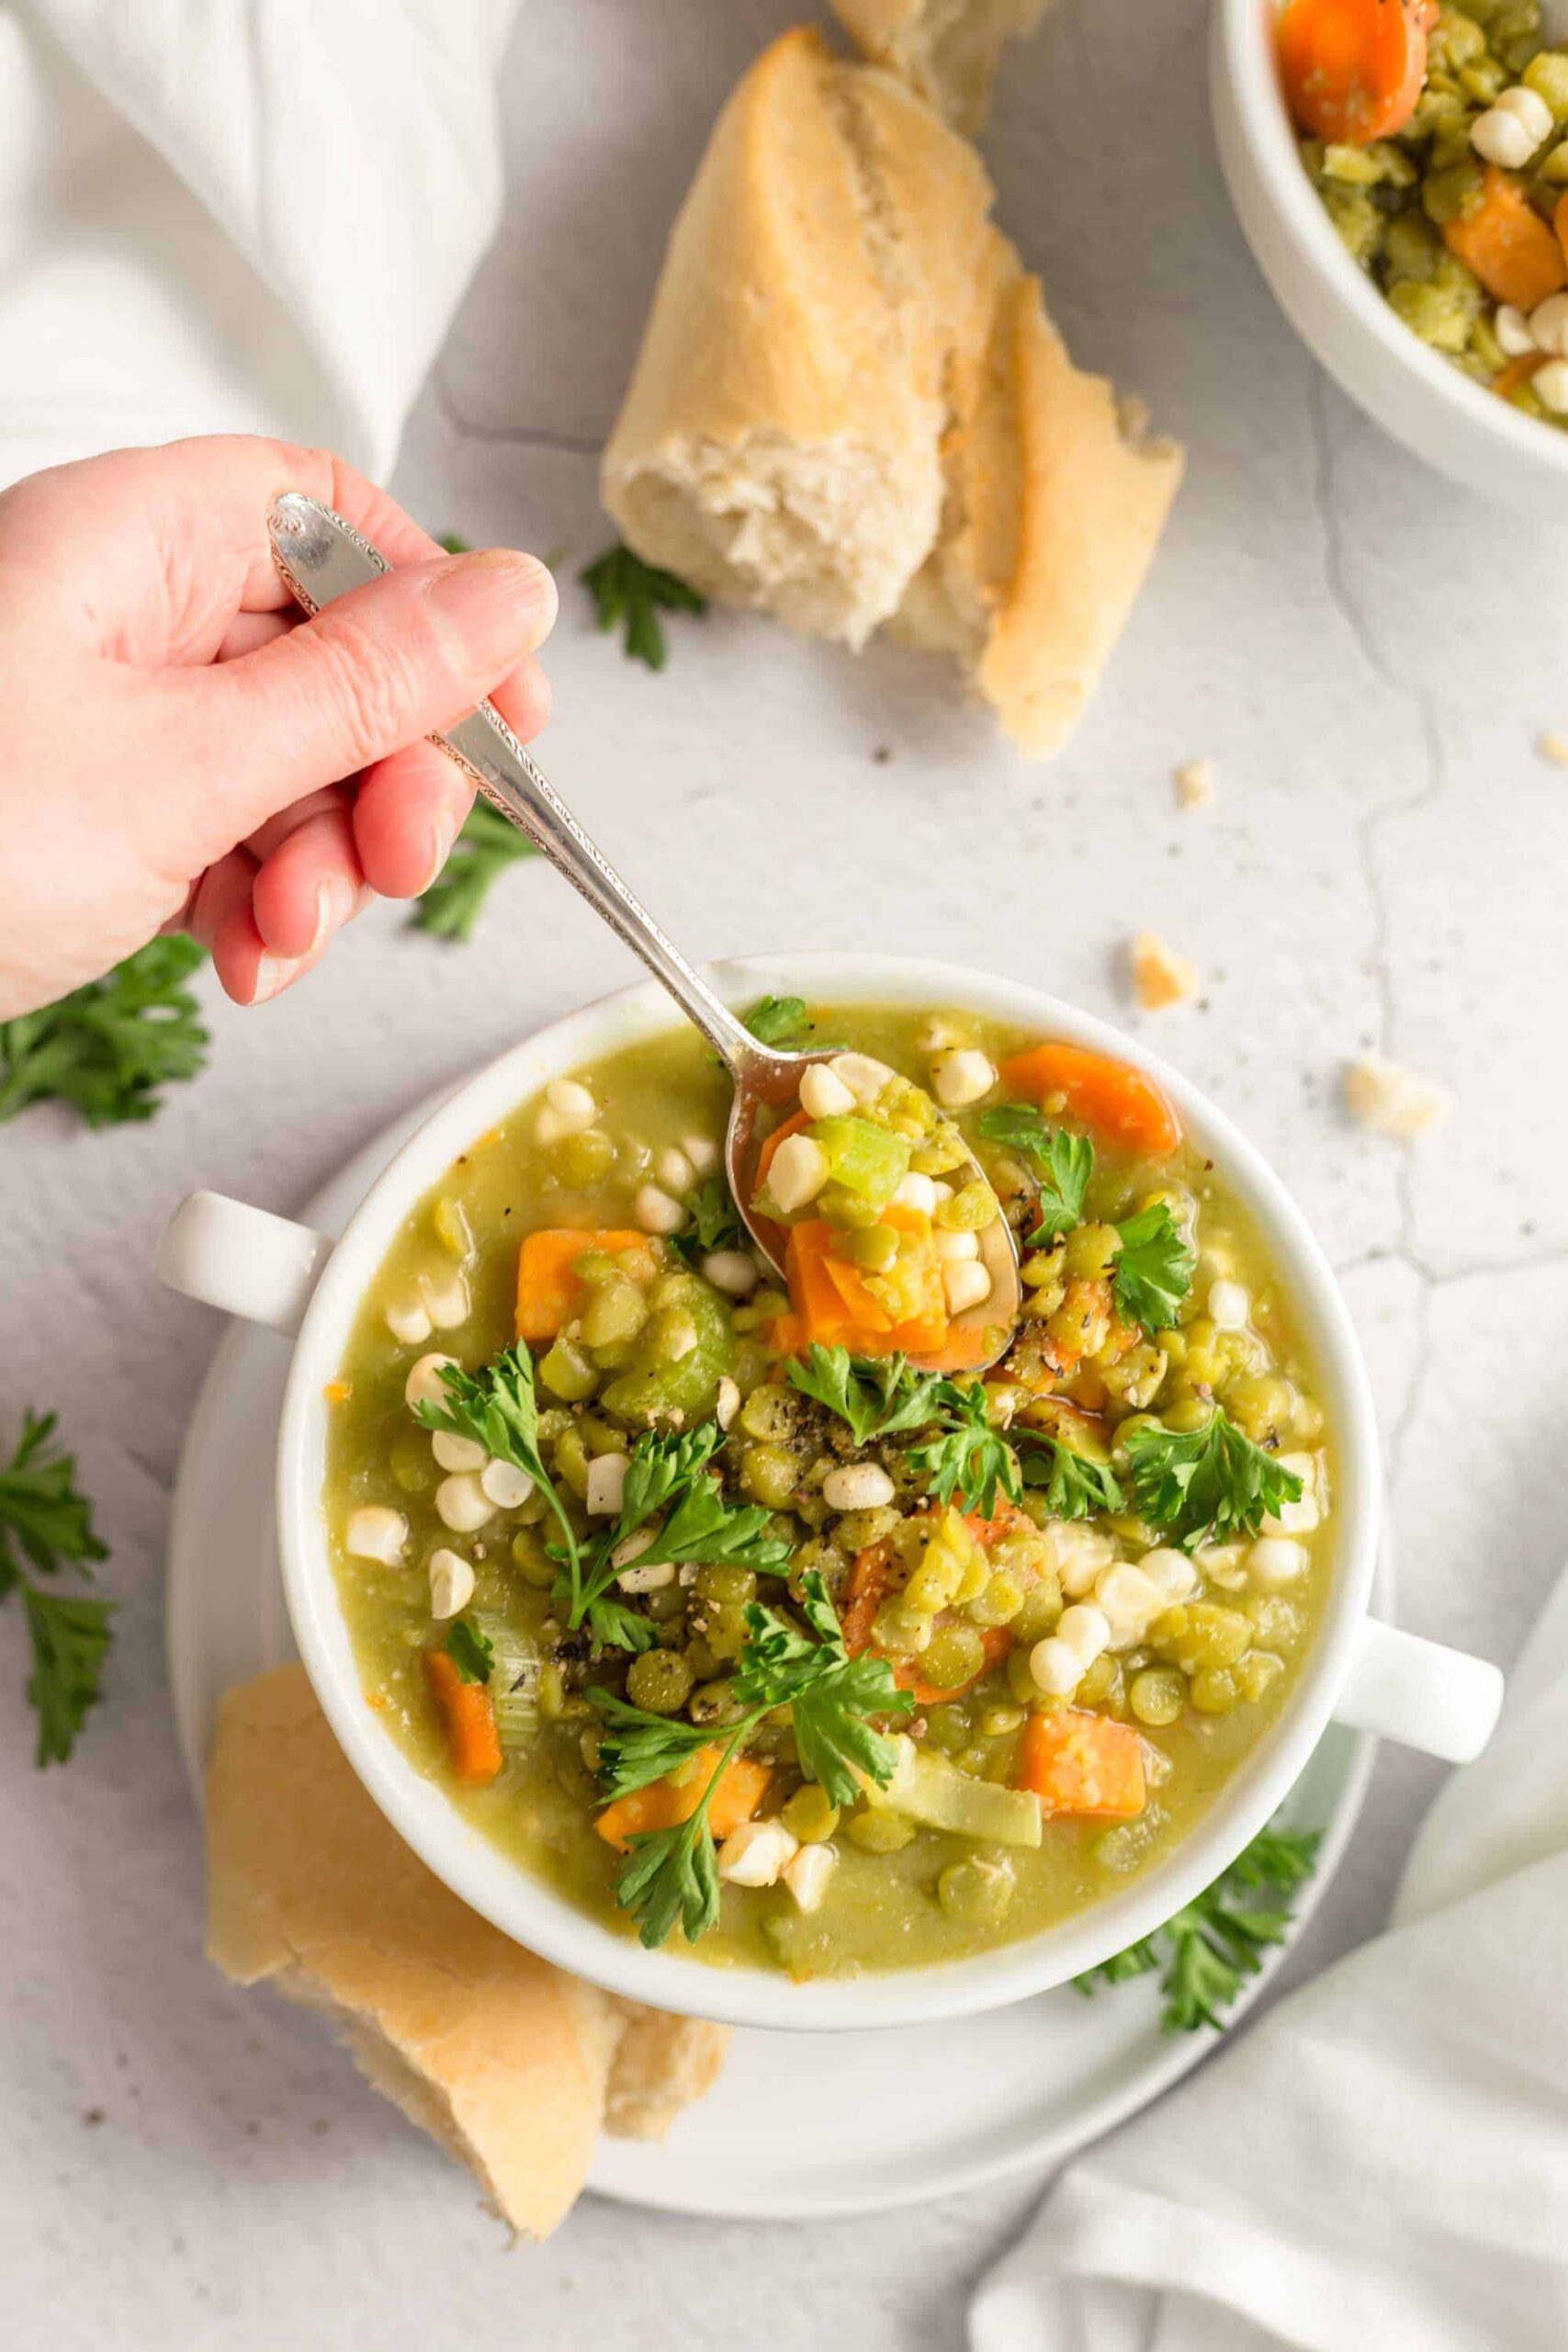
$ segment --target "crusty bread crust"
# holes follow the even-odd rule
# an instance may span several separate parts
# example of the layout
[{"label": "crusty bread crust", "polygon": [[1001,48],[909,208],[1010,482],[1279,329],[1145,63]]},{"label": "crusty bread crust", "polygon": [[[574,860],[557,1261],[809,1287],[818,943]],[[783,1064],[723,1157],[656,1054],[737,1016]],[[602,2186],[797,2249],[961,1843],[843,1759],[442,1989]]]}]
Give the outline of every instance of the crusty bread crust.
[{"label": "crusty bread crust", "polygon": [[1109,384],[1076,370],[1014,249],[989,220],[994,192],[975,151],[889,74],[834,59],[815,31],[799,28],[773,44],[732,94],[678,218],[627,400],[604,457],[603,497],[631,547],[713,596],[772,611],[794,628],[860,645],[874,627],[955,655],[1008,733],[1032,757],[1062,743],[1092,694],[1145,577],[1182,470],[1179,449],[1128,431]]},{"label": "crusty bread crust", "polygon": [[831,0],[835,12],[868,60],[897,74],[936,111],[971,136],[984,125],[999,57],[1008,41],[1032,34],[1043,13],[1045,0]]},{"label": "crusty bread crust", "polygon": [[411,2118],[476,2174],[489,2204],[521,2234],[543,2238],[563,2219],[582,2186],[596,2136],[609,2111],[626,2119],[615,2127],[657,2136],[682,2106],[712,2085],[728,2039],[721,2028],[656,2014],[609,1997],[523,1950],[459,1902],[395,1834],[342,1755],[300,1666],[287,1666],[225,1694],[208,1778],[209,1956],[241,1984],[265,1980],[330,2016],[364,2073]]}]

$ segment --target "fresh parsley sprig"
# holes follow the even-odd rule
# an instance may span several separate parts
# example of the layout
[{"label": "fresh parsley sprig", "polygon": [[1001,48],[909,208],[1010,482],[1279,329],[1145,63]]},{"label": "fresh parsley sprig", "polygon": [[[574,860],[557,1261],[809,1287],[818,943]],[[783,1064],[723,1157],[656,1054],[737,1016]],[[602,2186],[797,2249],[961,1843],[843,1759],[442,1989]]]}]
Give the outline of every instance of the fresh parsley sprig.
[{"label": "fresh parsley sprig", "polygon": [[1175,1431],[1149,1423],[1132,1430],[1124,1438],[1136,1508],[1145,1519],[1190,1551],[1204,1539],[1257,1535],[1264,1519],[1302,1496],[1303,1480],[1249,1438],[1217,1407],[1196,1431]]},{"label": "fresh parsley sprig", "polygon": [[488,1682],[492,1669],[494,1654],[493,1643],[479,1625],[465,1616],[458,1616],[451,1622],[444,1645],[457,1670],[459,1679],[466,1683],[477,1684]]},{"label": "fresh parsley sprig", "polygon": [[199,1021],[197,999],[183,984],[205,959],[205,951],[186,935],[155,938],[105,975],[43,1008],[0,1023],[0,1124],[39,1100],[53,1099],[67,1102],[90,1127],[151,1119],[161,1107],[163,1086],[194,1078],[204,1066],[209,1035]]},{"label": "fresh parsley sprig", "polygon": [[706,612],[707,600],[672,573],[647,563],[619,541],[584,569],[579,577],[594,600],[600,630],[606,633],[622,627],[625,654],[657,672],[666,666],[667,648],[659,611],[680,611],[700,616]]},{"label": "fresh parsley sprig", "polygon": [[1221,1876],[1157,1930],[1075,1980],[1083,1994],[1162,1970],[1163,2030],[1168,2033],[1196,2030],[1204,2026],[1224,2030],[1224,2011],[1261,1966],[1265,1951],[1284,1942],[1293,1915],[1295,1895],[1314,1871],[1320,1834],[1265,1828]]},{"label": "fresh parsley sprig", "polygon": [[688,1265],[699,1269],[701,1261],[711,1251],[744,1246],[746,1237],[739,1213],[723,1176],[716,1173],[705,1178],[683,1198],[689,1222],[683,1230],[669,1238],[667,1246]]},{"label": "fresh parsley sprig", "polygon": [[[881,1787],[891,1781],[897,1762],[897,1747],[868,1717],[908,1712],[913,1697],[898,1690],[886,1659],[850,1658],[823,1578],[815,1569],[805,1577],[800,1608],[806,1626],[753,1601],[744,1611],[747,1632],[731,1685],[742,1713],[729,1725],[713,1772],[691,1817],[668,1828],[634,1835],[617,1883],[617,1900],[639,1923],[640,1940],[650,1950],[664,1943],[678,1922],[692,1942],[716,1924],[719,1904],[716,1854],[709,1820],[712,1800],[725,1768],[761,1722],[779,1705],[790,1707],[799,1758],[836,1804],[854,1803],[867,1775]],[[608,1798],[618,1798],[668,1776],[713,1744],[708,1729],[661,1717],[594,1689],[588,1695],[608,1721],[598,1764]]]},{"label": "fresh parsley sprig", "polygon": [[979,1382],[964,1385],[943,1378],[938,1382],[931,1402],[938,1423],[935,1433],[909,1450],[910,1463],[926,1476],[930,1492],[944,1506],[957,1498],[961,1507],[989,1518],[995,1512],[998,1490],[1015,1504],[1022,1500],[1022,1481],[1018,1459],[1007,1439],[990,1424],[987,1391]]},{"label": "fresh parsley sprig", "polygon": [[536,854],[534,843],[482,798],[477,798],[439,875],[419,898],[412,927],[457,944],[468,944],[494,882],[511,865]]},{"label": "fresh parsley sprig", "polygon": [[569,1623],[573,1629],[586,1622],[601,1645],[639,1649],[649,1646],[655,1635],[647,1620],[615,1600],[612,1589],[618,1573],[615,1562],[622,1545],[663,1512],[651,1542],[637,1555],[638,1565],[728,1563],[765,1575],[787,1570],[794,1547],[768,1532],[773,1515],[761,1506],[728,1504],[708,1469],[725,1437],[715,1421],[683,1432],[645,1431],[637,1441],[626,1472],[621,1509],[614,1523],[596,1536],[583,1559],[578,1588],[562,1596],[570,1601]]},{"label": "fresh parsley sprig", "polygon": [[1094,1148],[1089,1139],[1061,1128],[1051,1128],[1035,1107],[1018,1103],[998,1106],[981,1114],[979,1136],[1021,1153],[1032,1164],[1038,1182],[1039,1223],[1027,1238],[1030,1246],[1048,1245],[1074,1228],[1082,1219],[1086,1193],[1094,1167]]},{"label": "fresh parsley sprig", "polygon": [[1122,1244],[1112,1270],[1113,1292],[1119,1310],[1127,1320],[1151,1329],[1168,1328],[1190,1290],[1197,1257],[1182,1234],[1167,1202],[1157,1200],[1116,1227]]},{"label": "fresh parsley sprig", "polygon": [[0,1473],[0,1599],[21,1589],[33,1661],[26,1693],[38,1716],[37,1765],[68,1761],[88,1711],[99,1697],[102,1671],[112,1636],[109,1622],[115,1604],[106,1599],[52,1589],[29,1577],[55,1577],[68,1566],[85,1577],[108,1553],[93,1530],[91,1502],[75,1488],[75,1459],[52,1443],[57,1417],[27,1409],[12,1459]]},{"label": "fresh parsley sprig", "polygon": [[446,1401],[423,1401],[414,1407],[415,1417],[427,1430],[450,1431],[483,1445],[489,1453],[513,1464],[532,1479],[555,1517],[563,1540],[561,1553],[573,1605],[578,1602],[582,1583],[579,1544],[565,1506],[545,1466],[539,1442],[537,1401],[532,1359],[525,1342],[519,1341],[473,1374],[455,1364],[440,1369]]},{"label": "fresh parsley sprig", "polygon": [[1122,1489],[1110,1464],[1076,1453],[1060,1441],[1041,1432],[1017,1430],[1021,1454],[1021,1475],[1025,1486],[1045,1489],[1047,1510],[1054,1518],[1078,1521],[1100,1513],[1121,1511],[1123,1502]]},{"label": "fresh parsley sprig", "polygon": [[853,1354],[840,1345],[829,1348],[814,1343],[804,1358],[790,1359],[784,1369],[791,1386],[824,1406],[847,1423],[858,1445],[901,1430],[926,1426],[935,1416],[939,1376],[915,1371],[901,1353],[883,1358]]}]

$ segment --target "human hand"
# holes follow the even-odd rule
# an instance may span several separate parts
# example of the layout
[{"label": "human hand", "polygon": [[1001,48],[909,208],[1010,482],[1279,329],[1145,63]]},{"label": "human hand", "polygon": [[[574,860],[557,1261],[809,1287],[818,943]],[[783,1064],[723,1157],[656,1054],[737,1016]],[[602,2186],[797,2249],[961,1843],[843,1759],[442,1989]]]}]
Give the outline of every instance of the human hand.
[{"label": "human hand", "polygon": [[[546,724],[549,690],[532,655],[556,617],[554,582],[534,558],[504,550],[450,557],[387,496],[328,453],[234,435],[113,453],[28,477],[0,496],[0,1019],[42,1005],[106,970],[162,929],[187,928],[210,949],[220,984],[241,1004],[264,1001],[309,969],[369,895],[416,896],[439,872],[472,799],[465,771],[428,741],[488,695],[525,741]],[[305,620],[274,568],[265,520],[272,497],[284,488],[306,492],[344,514],[399,568]]]}]

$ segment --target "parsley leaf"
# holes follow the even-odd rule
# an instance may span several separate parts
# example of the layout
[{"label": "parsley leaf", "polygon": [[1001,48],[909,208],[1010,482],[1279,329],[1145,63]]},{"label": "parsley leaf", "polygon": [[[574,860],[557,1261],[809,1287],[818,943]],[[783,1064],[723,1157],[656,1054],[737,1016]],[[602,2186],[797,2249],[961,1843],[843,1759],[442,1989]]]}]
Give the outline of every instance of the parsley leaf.
[{"label": "parsley leaf", "polygon": [[1023,1154],[1033,1165],[1038,1179],[1040,1223],[1027,1238],[1032,1245],[1053,1241],[1081,1222],[1086,1192],[1094,1166],[1094,1149],[1089,1138],[1049,1126],[1036,1108],[1026,1104],[1007,1104],[984,1112],[979,1122],[979,1136]]},{"label": "parsley leaf", "polygon": [[1101,1511],[1121,1511],[1123,1501],[1122,1487],[1109,1464],[1075,1453],[1059,1441],[1050,1437],[1032,1435],[1022,1461],[1022,1476],[1025,1486],[1046,1488],[1046,1507],[1055,1519],[1083,1520]]},{"label": "parsley leaf", "polygon": [[778,1613],[750,1603],[746,1612],[749,1634],[733,1689],[743,1702],[754,1692],[761,1705],[790,1704],[799,1761],[838,1806],[854,1803],[861,1793],[863,1774],[885,1788],[893,1777],[898,1753],[892,1738],[874,1728],[868,1716],[910,1712],[913,1695],[897,1688],[889,1661],[866,1655],[852,1659],[845,1649],[841,1629],[819,1571],[810,1570],[803,1580],[802,1611],[818,1639],[807,1644]]},{"label": "parsley leaf", "polygon": [[609,1800],[616,1800],[671,1773],[710,1742],[711,1729],[636,1707],[596,1686],[584,1694],[608,1720],[609,1727],[601,1740],[598,1767]]},{"label": "parsley leaf", "polygon": [[453,1620],[448,1629],[445,1647],[463,1682],[473,1684],[488,1682],[493,1663],[493,1644],[479,1626],[467,1617],[459,1616]]},{"label": "parsley leaf", "polygon": [[1207,1536],[1257,1535],[1264,1518],[1302,1495],[1302,1479],[1247,1437],[1217,1407],[1206,1423],[1193,1432],[1175,1431],[1149,1423],[1130,1430],[1123,1442],[1132,1468],[1134,1502],[1140,1514],[1167,1535],[1175,1534],[1188,1551]]},{"label": "parsley leaf", "polygon": [[93,1532],[91,1502],[74,1489],[75,1458],[60,1452],[51,1443],[56,1425],[55,1414],[39,1415],[25,1409],[21,1434],[9,1465],[0,1471],[0,1598],[24,1577],[23,1560],[43,1575],[55,1575],[64,1561],[81,1566],[107,1557],[107,1549]]},{"label": "parsley leaf", "polygon": [[1156,1201],[1117,1227],[1122,1247],[1113,1269],[1113,1288],[1118,1308],[1126,1319],[1154,1329],[1169,1326],[1190,1288],[1197,1258],[1178,1226],[1168,1203]]},{"label": "parsley leaf", "polygon": [[623,626],[625,653],[657,672],[663,668],[668,655],[658,610],[682,611],[701,616],[706,611],[706,599],[672,573],[646,563],[623,543],[617,543],[583,570],[579,577],[594,600],[600,630],[606,633]]},{"label": "parsley leaf", "polygon": [[[861,1793],[864,1773],[886,1787],[896,1770],[897,1747],[865,1719],[868,1715],[908,1711],[913,1696],[897,1689],[886,1659],[848,1658],[839,1622],[819,1570],[807,1573],[800,1607],[809,1631],[775,1611],[750,1602],[745,1611],[747,1633],[732,1680],[733,1694],[744,1711],[734,1724],[698,1805],[685,1823],[629,1838],[630,1856],[616,1880],[617,1900],[638,1920],[641,1941],[651,1950],[666,1940],[678,1922],[692,1941],[716,1923],[719,1898],[716,1854],[708,1818],[713,1795],[726,1767],[746,1738],[776,1706],[790,1706],[799,1758],[838,1804],[852,1803]],[[632,1792],[674,1771],[710,1744],[705,1728],[659,1716],[596,1690],[588,1694],[609,1720],[600,1751],[600,1770],[611,1798]]]},{"label": "parsley leaf", "polygon": [[86,1713],[99,1698],[101,1674],[112,1636],[108,1622],[116,1604],[107,1600],[52,1591],[29,1583],[25,1589],[26,1611],[34,1666],[26,1692],[39,1717],[39,1737],[35,1758],[38,1766],[68,1761]]},{"label": "parsley leaf", "polygon": [[[1075,1980],[1082,1993],[1092,1993],[1100,1984],[1118,1984],[1163,1967],[1163,2029],[1168,2033],[1195,2030],[1204,2025],[1223,2030],[1222,2012],[1236,1996],[1247,1979],[1258,1972],[1266,1951],[1284,1941],[1293,1912],[1293,1896],[1314,1869],[1320,1835],[1265,1828],[1222,1875],[1159,1929]],[[1271,1899],[1260,1905],[1237,1899],[1260,1893]]]},{"label": "parsley leaf", "polygon": [[[634,1835],[627,1840],[631,1852],[615,1881],[617,1902],[639,1922],[639,1939],[646,1949],[654,1950],[667,1942],[678,1921],[688,1942],[695,1942],[717,1922],[720,1894],[716,1851],[708,1819],[714,1792],[724,1765],[719,1765],[691,1817],[667,1829]],[[733,1740],[723,1759],[727,1764],[735,1746]]]},{"label": "parsley leaf", "polygon": [[792,1359],[785,1367],[789,1384],[846,1421],[858,1443],[925,1424],[934,1418],[938,1375],[916,1372],[899,1353],[883,1359],[852,1354],[841,1346],[828,1348],[813,1343],[805,1358]]},{"label": "parsley leaf", "polygon": [[699,1268],[701,1260],[712,1250],[745,1246],[746,1235],[725,1178],[716,1173],[706,1178],[684,1196],[690,1223],[682,1231],[670,1238],[667,1244],[687,1265]]},{"label": "parsley leaf", "polygon": [[656,1645],[659,1630],[653,1622],[608,1591],[598,1591],[585,1598],[581,1613],[595,1646],[600,1649],[618,1648],[637,1655]]},{"label": "parsley leaf", "polygon": [[564,1586],[559,1598],[571,1603],[569,1623],[574,1629],[586,1620],[600,1645],[639,1650],[649,1647],[654,1637],[646,1619],[610,1597],[617,1571],[613,1562],[621,1546],[662,1510],[668,1513],[650,1544],[636,1555],[639,1564],[728,1563],[749,1566],[760,1573],[781,1573],[789,1566],[792,1545],[767,1533],[773,1514],[759,1505],[730,1506],[705,1470],[725,1439],[716,1421],[684,1432],[647,1431],[638,1438],[628,1464],[620,1511],[612,1526],[596,1537],[586,1557],[578,1589]]},{"label": "parsley leaf", "polygon": [[419,899],[412,922],[414,928],[457,944],[468,942],[493,883],[511,865],[536,854],[535,844],[480,797],[474,803],[442,870]]},{"label": "parsley leaf", "polygon": [[944,1378],[938,1382],[932,1401],[941,1418],[939,1433],[909,1450],[909,1462],[927,1476],[930,1490],[944,1506],[957,1497],[961,1507],[990,1517],[995,1511],[998,1489],[1015,1503],[1021,1501],[1022,1485],[1018,1459],[1006,1439],[989,1422],[987,1392],[978,1381],[964,1386]]},{"label": "parsley leaf", "polygon": [[525,1343],[519,1341],[473,1374],[454,1364],[442,1367],[441,1377],[447,1395],[445,1402],[422,1402],[414,1408],[416,1419],[427,1429],[450,1431],[481,1443],[489,1453],[508,1462],[532,1478],[552,1511],[564,1538],[564,1553],[573,1600],[580,1595],[581,1573],[577,1540],[566,1510],[545,1467],[538,1442],[538,1413],[532,1360]]},{"label": "parsley leaf", "polygon": [[0,1123],[14,1116],[36,1100],[55,1099],[69,1103],[90,1127],[151,1119],[162,1105],[161,1087],[194,1078],[205,1064],[208,1032],[198,1023],[197,998],[181,984],[205,961],[205,951],[186,936],[157,937],[105,975],[50,1005],[0,1023]]},{"label": "parsley leaf", "polygon": [[92,1564],[108,1555],[93,1530],[91,1503],[75,1490],[75,1460],[52,1445],[56,1417],[27,1410],[12,1460],[0,1473],[0,1597],[21,1589],[33,1660],[26,1692],[39,1717],[38,1766],[68,1760],[88,1709],[96,1702],[111,1634],[112,1601],[39,1586],[26,1572],[54,1578],[67,1564],[90,1577]]}]

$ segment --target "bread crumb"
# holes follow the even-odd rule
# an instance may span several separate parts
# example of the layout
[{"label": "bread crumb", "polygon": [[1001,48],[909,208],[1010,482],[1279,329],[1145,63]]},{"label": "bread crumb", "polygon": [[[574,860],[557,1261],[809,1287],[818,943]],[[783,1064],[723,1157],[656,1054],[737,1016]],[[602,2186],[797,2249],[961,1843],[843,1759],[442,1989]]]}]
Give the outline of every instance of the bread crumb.
[{"label": "bread crumb", "polygon": [[1216,796],[1215,764],[1212,758],[1203,757],[1184,763],[1173,770],[1173,782],[1179,805],[1183,809],[1208,808],[1213,805]]},{"label": "bread crumb", "polygon": [[1545,763],[1559,766],[1568,766],[1568,734],[1555,730],[1546,730],[1538,737],[1536,747],[1538,754]]},{"label": "bread crumb", "polygon": [[1432,1130],[1447,1117],[1452,1101],[1448,1090],[1433,1080],[1379,1054],[1368,1052],[1348,1064],[1344,1073],[1343,1091],[1346,1106],[1351,1117],[1362,1125],[1402,1141],[1411,1141]]},{"label": "bread crumb", "polygon": [[1198,997],[1201,985],[1197,967],[1188,959],[1176,953],[1157,934],[1145,930],[1134,935],[1130,951],[1133,980],[1137,1001],[1145,1010],[1157,1010]]}]

